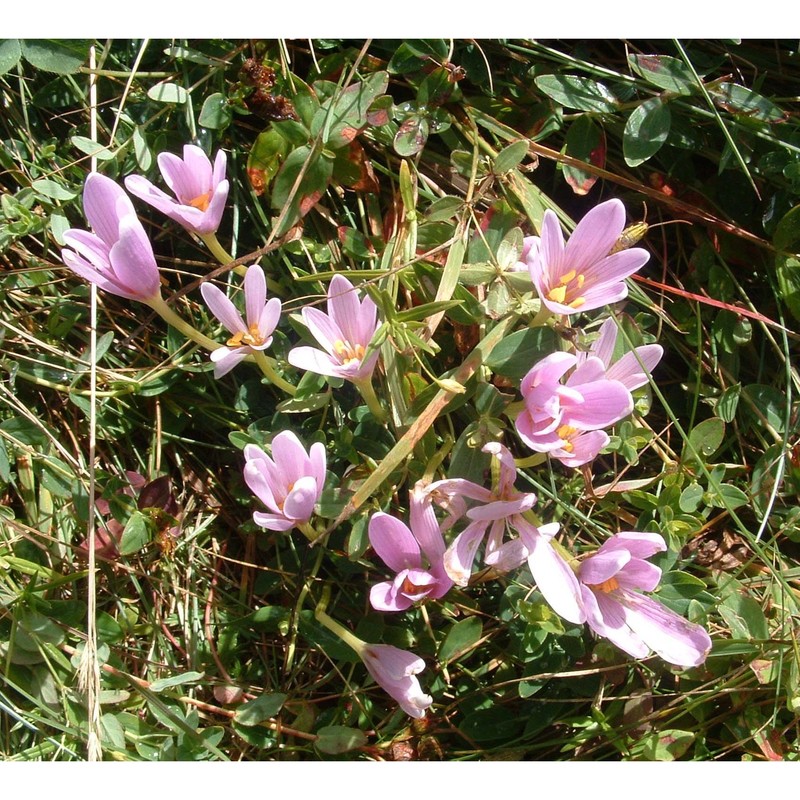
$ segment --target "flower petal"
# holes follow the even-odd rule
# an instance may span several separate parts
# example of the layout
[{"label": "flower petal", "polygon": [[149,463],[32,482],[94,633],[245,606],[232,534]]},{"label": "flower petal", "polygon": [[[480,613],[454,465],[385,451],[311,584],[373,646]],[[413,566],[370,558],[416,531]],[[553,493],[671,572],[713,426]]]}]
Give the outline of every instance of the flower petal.
[{"label": "flower petal", "polygon": [[216,286],[207,282],[201,285],[201,294],[209,309],[216,318],[233,334],[247,331],[247,327],[242,317],[230,299]]},{"label": "flower petal", "polygon": [[422,566],[419,544],[410,530],[404,523],[394,517],[383,512],[376,512],[370,519],[368,530],[369,541],[375,551],[388,567],[395,572],[411,568],[418,568]]}]

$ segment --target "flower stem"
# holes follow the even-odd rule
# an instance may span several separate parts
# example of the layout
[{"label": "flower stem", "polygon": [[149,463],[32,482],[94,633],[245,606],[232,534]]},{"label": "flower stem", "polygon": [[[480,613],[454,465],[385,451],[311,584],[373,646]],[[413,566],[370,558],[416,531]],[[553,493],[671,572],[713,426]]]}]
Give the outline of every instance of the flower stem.
[{"label": "flower stem", "polygon": [[540,308],[533,320],[529,323],[529,327],[532,328],[543,326],[552,315],[553,317],[553,313],[542,301],[540,307]]},{"label": "flower stem", "polygon": [[277,374],[272,364],[272,360],[266,356],[264,352],[260,350],[254,350],[253,354],[256,362],[270,382],[293,397],[296,393],[296,387]]},{"label": "flower stem", "polygon": [[388,414],[381,404],[375,393],[371,380],[368,378],[363,380],[353,382],[362,396],[371,412],[379,422],[385,423],[388,418]]},{"label": "flower stem", "polygon": [[314,529],[307,521],[303,523],[296,523],[296,526],[303,534],[309,541],[313,543],[318,537],[318,533]]},{"label": "flower stem", "polygon": [[158,295],[145,302],[149,306],[170,325],[182,333],[188,338],[210,351],[214,351],[220,347],[220,344],[201,333],[183,319],[169,307],[159,293]]},{"label": "flower stem", "polygon": [[[199,235],[204,244],[205,244],[220,264],[225,265],[230,263],[236,260],[222,246],[217,238],[216,233],[213,232],[208,234]],[[238,275],[245,276],[247,267],[240,265],[233,269]]]},{"label": "flower stem", "polygon": [[356,652],[362,660],[367,643],[362,640],[331,618],[323,609],[322,602],[315,610],[315,618]]}]

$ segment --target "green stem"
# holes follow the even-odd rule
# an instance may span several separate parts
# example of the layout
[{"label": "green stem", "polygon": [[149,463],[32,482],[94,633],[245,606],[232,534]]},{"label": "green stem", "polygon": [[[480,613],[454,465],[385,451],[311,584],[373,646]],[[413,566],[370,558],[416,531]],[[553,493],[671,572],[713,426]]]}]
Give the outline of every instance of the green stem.
[{"label": "green stem", "polygon": [[385,423],[388,418],[386,410],[384,409],[376,395],[370,378],[353,382],[362,396],[371,412],[379,422]]},{"label": "green stem", "polygon": [[188,338],[210,351],[218,349],[221,345],[208,337],[201,333],[175,313],[167,304],[160,294],[144,302],[149,306],[170,325],[182,333]]},{"label": "green stem", "polygon": [[529,323],[529,327],[532,328],[543,326],[554,313],[542,302],[541,303],[540,308],[533,320]]},{"label": "green stem", "polygon": [[[200,235],[200,238],[220,264],[225,265],[229,264],[235,260],[222,246],[217,238],[216,233],[214,232],[208,234]],[[245,276],[247,267],[240,265],[233,269],[238,275]]]},{"label": "green stem", "polygon": [[315,618],[350,647],[363,659],[363,654],[366,648],[367,643],[357,637],[352,633],[334,620],[318,605],[315,611]]},{"label": "green stem", "polygon": [[273,366],[272,360],[261,350],[254,350],[253,354],[256,362],[270,382],[293,397],[297,391],[296,387],[278,375]]},{"label": "green stem", "polygon": [[312,543],[318,538],[318,534],[310,524],[308,521],[303,523],[296,523],[296,526],[311,543]]}]

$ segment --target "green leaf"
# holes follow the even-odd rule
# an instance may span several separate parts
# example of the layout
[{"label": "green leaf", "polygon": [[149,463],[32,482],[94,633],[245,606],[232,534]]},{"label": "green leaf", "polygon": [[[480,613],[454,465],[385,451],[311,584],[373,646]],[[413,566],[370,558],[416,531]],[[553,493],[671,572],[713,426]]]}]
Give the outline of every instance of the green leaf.
[{"label": "green leaf", "polygon": [[[708,458],[716,452],[723,442],[725,431],[725,424],[720,418],[711,418],[698,423],[689,434],[689,442],[699,456]],[[684,458],[692,458],[693,454],[690,448],[686,446]]]},{"label": "green leaf", "polygon": [[784,250],[790,252],[796,252],[800,251],[800,205],[797,205],[787,212],[781,219],[776,227],[773,237],[773,243],[778,250]]},{"label": "green leaf", "polygon": [[477,617],[468,617],[452,625],[439,650],[438,659],[441,663],[449,663],[468,653],[481,638],[483,630],[481,620]]},{"label": "green leaf", "polygon": [[450,220],[460,211],[464,208],[464,200],[458,197],[446,195],[432,202],[424,214],[427,221],[434,222],[440,222]]},{"label": "green leaf", "polygon": [[749,504],[750,499],[744,491],[732,484],[724,483],[717,487],[709,486],[709,500],[712,506],[731,510]]},{"label": "green leaf", "polygon": [[623,153],[626,163],[630,166],[637,166],[649,159],[658,151],[667,139],[671,124],[671,114],[669,109],[660,98],[655,97],[648,100],[636,107],[627,120],[623,134]]},{"label": "green leaf", "polygon": [[714,414],[727,423],[732,422],[735,418],[742,387],[738,382],[726,388],[719,397],[714,409]]},{"label": "green leaf", "polygon": [[656,734],[651,734],[645,741],[642,751],[644,758],[653,761],[673,761],[683,755],[695,741],[695,736],[693,732],[674,729],[665,729]]},{"label": "green leaf", "polygon": [[203,127],[212,130],[224,130],[231,122],[233,113],[225,93],[215,93],[208,96],[204,102],[198,120],[198,124]]},{"label": "green leaf", "polygon": [[156,102],[182,104],[188,100],[189,94],[185,88],[174,83],[160,83],[153,86],[148,90],[147,95],[150,99]]},{"label": "green leaf", "polygon": [[679,59],[670,56],[660,55],[630,55],[629,61],[634,71],[646,80],[662,89],[684,95],[693,94],[697,89],[697,84],[691,69]]},{"label": "green leaf", "polygon": [[149,687],[151,692],[158,693],[166,689],[190,683],[195,683],[201,680],[205,677],[205,673],[193,671],[188,672],[172,676],[168,678],[158,679],[152,682]]},{"label": "green leaf", "polygon": [[731,83],[723,83],[708,87],[709,94],[717,105],[733,113],[745,115],[751,118],[772,123],[783,121],[787,118],[787,114],[765,97],[743,86]]},{"label": "green leaf", "polygon": [[767,640],[769,636],[767,621],[763,611],[758,602],[750,597],[735,591],[729,594],[718,607],[718,611],[730,629],[732,637],[737,639],[758,640]]},{"label": "green leaf", "polygon": [[41,70],[58,74],[70,74],[78,72],[88,57],[90,43],[85,40],[25,40],[21,41],[22,54],[28,63]]},{"label": "green leaf", "polygon": [[753,406],[747,410],[752,415],[755,427],[761,427],[765,422],[773,428],[779,434],[783,434],[784,430],[786,411],[786,396],[783,391],[773,386],[760,384],[751,384],[743,388],[743,393]]},{"label": "green leaf", "polygon": [[[332,162],[313,151],[308,145],[302,145],[289,154],[275,179],[271,201],[273,209],[282,210],[288,206],[288,210],[280,229],[276,234],[281,235],[287,231],[317,203],[327,188],[332,171]],[[292,190],[299,174],[304,170],[303,175],[296,193],[291,197]]]},{"label": "green leaf", "polygon": [[537,77],[534,82],[540,90],[557,102],[566,107],[591,112],[609,113],[617,110],[618,102],[612,93],[602,84],[591,79],[578,76],[550,74]]},{"label": "green leaf", "polygon": [[279,693],[267,693],[240,706],[235,713],[234,720],[241,725],[250,727],[257,725],[275,715],[279,712],[287,698],[287,694]]},{"label": "green leaf", "polygon": [[470,740],[478,742],[490,742],[515,739],[520,733],[525,723],[525,718],[500,705],[491,707],[477,710],[465,716],[462,722],[459,726],[459,730]]},{"label": "green leaf", "polygon": [[[570,125],[565,138],[566,152],[569,156],[601,168],[605,166],[606,148],[604,130],[587,115],[582,115]],[[597,180],[597,175],[575,166],[568,164],[564,164],[563,169],[565,179],[577,195],[586,195]]]},{"label": "green leaf", "polygon": [[132,138],[135,157],[140,168],[145,171],[149,170],[152,164],[153,158],[152,152],[149,146],[142,126],[136,126],[133,133]]},{"label": "green leaf", "polygon": [[15,39],[0,40],[0,75],[5,74],[15,67],[19,61],[22,55],[22,50],[20,41]]},{"label": "green leaf", "polygon": [[423,149],[427,141],[430,129],[427,115],[416,113],[408,116],[401,124],[394,138],[393,146],[397,154],[404,157],[409,157],[417,154]]},{"label": "green leaf", "polygon": [[34,181],[30,186],[37,194],[50,199],[62,201],[68,201],[76,198],[79,192],[68,189],[56,181],[42,178]]},{"label": "green leaf", "polygon": [[493,172],[498,175],[504,174],[517,167],[527,155],[530,143],[526,140],[519,140],[508,145],[501,150],[494,159]]},{"label": "green leaf", "polygon": [[70,138],[71,143],[79,150],[89,156],[93,156],[102,161],[110,160],[115,157],[115,153],[105,146],[87,137],[76,135]]},{"label": "green leaf", "polygon": [[134,554],[143,548],[149,543],[151,538],[150,527],[148,523],[148,519],[142,512],[135,510],[129,518],[123,530],[119,546],[119,551],[121,555],[125,556]]},{"label": "green leaf", "polygon": [[316,749],[323,753],[336,755],[350,751],[366,745],[368,740],[366,735],[361,730],[342,726],[334,725],[321,728],[316,732],[318,737],[314,744]]},{"label": "green leaf", "polygon": [[513,378],[522,378],[537,361],[558,349],[559,337],[553,330],[547,327],[537,327],[515,332],[506,337],[497,344],[485,362],[486,366],[498,374]]},{"label": "green leaf", "polygon": [[702,487],[696,482],[691,482],[681,493],[679,501],[680,510],[686,513],[694,513],[698,508],[702,500],[705,493]]}]

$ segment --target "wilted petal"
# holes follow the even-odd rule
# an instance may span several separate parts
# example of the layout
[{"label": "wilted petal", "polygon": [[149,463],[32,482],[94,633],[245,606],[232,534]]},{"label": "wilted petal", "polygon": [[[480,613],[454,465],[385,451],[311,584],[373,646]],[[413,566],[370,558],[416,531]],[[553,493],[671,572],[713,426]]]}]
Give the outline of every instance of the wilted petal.
[{"label": "wilted petal", "polygon": [[712,645],[710,637],[702,626],[690,622],[653,599],[639,594],[626,592],[624,605],[626,621],[632,630],[654,651],[664,660],[682,667],[694,667],[704,662]]},{"label": "wilted petal", "polygon": [[464,586],[468,584],[477,550],[486,532],[487,525],[483,522],[473,522],[462,531],[451,544],[445,553],[443,559],[444,567],[447,574],[454,583],[459,586]]},{"label": "wilted petal", "polygon": [[574,623],[585,622],[585,614],[581,601],[581,589],[574,572],[557,552],[550,542],[549,537],[541,535],[537,529],[528,523],[523,526],[518,523],[518,529],[522,540],[529,552],[528,563],[535,582],[548,604],[561,616]]}]

